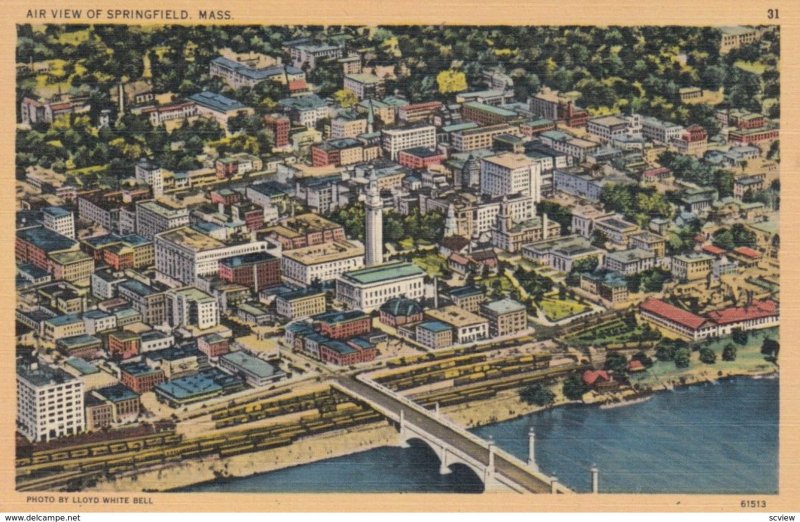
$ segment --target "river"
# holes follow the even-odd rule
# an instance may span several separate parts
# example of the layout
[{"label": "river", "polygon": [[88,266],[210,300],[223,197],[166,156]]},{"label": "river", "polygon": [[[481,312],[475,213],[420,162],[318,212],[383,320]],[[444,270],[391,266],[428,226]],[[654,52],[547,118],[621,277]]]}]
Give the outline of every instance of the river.
[{"label": "river", "polygon": [[[697,493],[776,494],[778,485],[778,379],[735,378],[716,384],[698,385],[657,394],[645,402],[613,409],[579,406],[562,407],[475,429],[475,433],[485,438],[491,436],[499,446],[523,459],[527,459],[527,435],[530,428],[536,431],[536,458],[540,468],[577,492],[590,491],[590,466],[595,463],[600,471],[600,492],[619,493]],[[385,447],[258,475],[194,485],[181,491],[269,492],[480,492],[483,487],[477,477],[466,468],[456,466],[452,474],[440,475],[438,460],[430,448],[415,445],[408,448]]]}]

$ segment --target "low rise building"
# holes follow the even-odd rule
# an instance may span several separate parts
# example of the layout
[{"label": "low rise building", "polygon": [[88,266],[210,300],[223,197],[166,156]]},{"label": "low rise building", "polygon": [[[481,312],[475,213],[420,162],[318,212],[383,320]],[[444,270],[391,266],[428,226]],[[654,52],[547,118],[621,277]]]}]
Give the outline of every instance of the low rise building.
[{"label": "low rise building", "polygon": [[689,282],[705,279],[711,273],[713,257],[707,254],[695,253],[673,256],[671,267],[671,273],[678,281]]},{"label": "low rise building", "polygon": [[458,344],[465,344],[470,343],[488,338],[489,334],[489,320],[474,313],[467,311],[456,306],[447,306],[442,308],[429,310],[425,311],[425,316],[431,319],[442,322],[449,325],[453,328],[455,342]]},{"label": "low rise building", "polygon": [[244,379],[247,384],[254,387],[259,387],[276,382],[286,377],[286,373],[284,372],[276,365],[253,356],[243,351],[235,351],[220,356],[218,362],[219,366],[233,374],[239,376]]},{"label": "low rise building", "polygon": [[628,298],[628,287],[626,279],[618,272],[601,271],[582,273],[580,277],[580,288],[613,304],[626,301]]},{"label": "low rise building", "polygon": [[310,288],[303,290],[299,290],[279,295],[275,299],[277,314],[290,320],[303,319],[312,316],[324,313],[326,309],[326,303],[325,292],[317,289]]},{"label": "low rise building", "polygon": [[647,321],[655,325],[666,329],[679,335],[696,341],[717,335],[718,328],[714,322],[691,312],[684,310],[664,301],[657,299],[648,299],[639,306],[640,315]]},{"label": "low rise building", "polygon": [[632,275],[637,274],[655,267],[657,259],[655,253],[648,250],[635,248],[633,249],[611,252],[605,256],[604,265],[606,269],[618,272],[624,275]]},{"label": "low rise building", "polygon": [[245,286],[256,292],[269,287],[281,285],[281,260],[266,252],[261,252],[223,259],[219,261],[219,277],[224,281]]},{"label": "low rise building", "polygon": [[371,317],[363,312],[358,310],[350,310],[352,311],[341,312],[333,311],[313,316],[312,319],[315,328],[320,334],[332,339],[343,340],[369,333],[372,328],[372,324]]},{"label": "low rise building", "polygon": [[398,327],[406,324],[420,322],[423,317],[423,309],[419,302],[414,300],[402,297],[398,297],[389,300],[380,307],[380,319],[383,323],[393,327]]},{"label": "low rise building", "polygon": [[316,282],[322,283],[336,279],[339,275],[349,271],[356,270],[364,266],[364,248],[362,244],[349,241],[337,240],[337,241],[299,248],[284,252],[281,262],[281,274],[283,279],[290,283],[304,287],[308,287]]},{"label": "low rise building", "polygon": [[179,289],[170,289],[166,294],[168,305],[168,320],[171,326],[175,327],[188,326],[196,327],[201,330],[213,327],[219,324],[219,306],[217,300],[210,295],[194,287],[187,287]]},{"label": "low rise building", "polygon": [[499,337],[514,334],[527,328],[527,311],[525,305],[508,297],[503,299],[481,304],[480,309],[480,314],[489,319],[489,332],[492,337]]},{"label": "low rise building", "polygon": [[336,299],[352,309],[359,309],[368,313],[378,308],[391,298],[404,296],[411,299],[419,299],[425,295],[424,282],[425,272],[414,264],[403,262],[393,262],[377,266],[341,273],[336,282]]},{"label": "low rise building", "polygon": [[453,345],[453,330],[451,326],[440,321],[427,321],[416,324],[415,329],[415,338],[417,342],[431,349],[438,349],[447,347]]},{"label": "low rise building", "polygon": [[449,296],[450,299],[454,305],[470,312],[477,313],[480,309],[481,304],[487,299],[484,291],[480,288],[473,286],[464,286],[466,287],[457,288],[450,291]]}]

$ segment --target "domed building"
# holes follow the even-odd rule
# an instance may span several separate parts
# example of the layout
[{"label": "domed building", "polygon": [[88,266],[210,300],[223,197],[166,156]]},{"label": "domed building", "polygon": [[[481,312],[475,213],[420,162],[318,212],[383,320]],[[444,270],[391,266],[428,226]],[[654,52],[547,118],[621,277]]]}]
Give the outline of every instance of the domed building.
[{"label": "domed building", "polygon": [[389,300],[380,307],[380,319],[383,323],[393,327],[398,327],[409,323],[420,322],[423,318],[423,307],[416,301],[403,297],[396,297]]}]

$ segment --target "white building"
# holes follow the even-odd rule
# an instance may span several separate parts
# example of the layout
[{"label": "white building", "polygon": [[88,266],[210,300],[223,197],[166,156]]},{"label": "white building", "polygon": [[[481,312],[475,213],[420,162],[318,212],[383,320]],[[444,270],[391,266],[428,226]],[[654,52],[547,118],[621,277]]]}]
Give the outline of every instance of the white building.
[{"label": "white building", "polygon": [[605,256],[604,265],[605,269],[616,271],[626,275],[630,275],[637,274],[655,267],[657,259],[655,253],[648,250],[635,248],[633,249],[611,252]]},{"label": "white building", "polygon": [[304,287],[311,285],[315,280],[322,282],[333,280],[345,272],[358,269],[364,266],[364,248],[361,243],[340,240],[327,243],[284,251],[281,261],[281,274],[284,281]]},{"label": "white building", "polygon": [[202,329],[210,328],[219,324],[219,309],[217,299],[194,287],[185,287],[185,288],[169,290],[166,295],[168,302],[168,322],[172,327],[193,326]]},{"label": "white building", "polygon": [[588,133],[598,137],[604,142],[608,142],[627,134],[628,130],[628,121],[616,116],[604,116],[606,117],[595,118],[588,120],[586,129]]},{"label": "white building", "polygon": [[482,202],[475,206],[473,215],[472,232],[473,235],[492,231],[496,227],[497,221],[497,217],[504,202],[507,211],[514,223],[522,222],[534,217],[535,213],[535,204],[531,196],[520,194],[514,194],[507,197],[505,202],[500,198],[492,198],[492,200],[487,202]]},{"label": "white building", "polygon": [[521,193],[531,197],[535,203],[541,200],[541,165],[522,154],[503,153],[481,159],[481,174],[480,179],[481,193],[493,196],[506,196],[517,193]]},{"label": "white building", "polygon": [[84,399],[84,383],[61,370],[37,361],[31,364],[17,366],[17,430],[31,442],[49,441],[59,437],[81,433],[85,428]]},{"label": "white building", "polygon": [[405,297],[411,299],[419,299],[423,297],[425,292],[424,278],[426,273],[414,264],[402,262],[395,262],[343,273],[336,281],[336,299],[352,309],[360,309],[368,313],[378,308],[387,301],[395,297]]},{"label": "white building", "polygon": [[647,138],[659,143],[667,144],[680,138],[684,130],[682,126],[670,122],[666,122],[650,117],[646,117],[638,115],[634,115],[630,117],[631,124],[634,129],[640,127],[642,135]]},{"label": "white building", "polygon": [[218,273],[220,259],[267,251],[268,244],[264,241],[249,241],[241,243],[227,244],[200,232],[191,227],[182,227],[156,235],[154,239],[156,279],[171,285],[181,285],[194,284],[197,277],[210,275]]},{"label": "white building", "polygon": [[92,335],[116,328],[117,324],[117,318],[115,315],[104,312],[100,310],[92,310],[84,314],[83,317],[86,333]]},{"label": "white building", "polygon": [[140,235],[148,239],[152,239],[156,234],[184,226],[189,224],[189,214],[188,209],[181,207],[171,207],[155,200],[136,202],[136,232]]},{"label": "white building", "polygon": [[405,150],[417,147],[423,147],[432,149],[436,147],[436,127],[429,125],[420,125],[401,128],[385,129],[381,130],[382,138],[382,146],[387,156],[392,160],[396,160],[399,152]]},{"label": "white building", "polygon": [[153,196],[157,198],[163,195],[163,176],[161,168],[159,165],[148,159],[143,158],[135,165],[135,175],[136,179],[144,182],[152,187]]},{"label": "white building", "polygon": [[48,229],[75,240],[75,230],[73,213],[60,207],[55,207],[51,206],[43,209],[43,226]]},{"label": "white building", "polygon": [[425,311],[426,316],[449,325],[453,328],[454,336],[454,340],[456,344],[466,344],[488,338],[489,334],[489,319],[454,305],[436,309]]}]

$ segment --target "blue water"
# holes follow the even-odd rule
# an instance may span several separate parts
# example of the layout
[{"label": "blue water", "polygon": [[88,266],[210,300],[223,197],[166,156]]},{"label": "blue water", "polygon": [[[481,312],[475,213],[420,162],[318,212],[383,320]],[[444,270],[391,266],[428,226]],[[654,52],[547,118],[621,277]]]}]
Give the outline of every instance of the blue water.
[{"label": "blue water", "polygon": [[[589,469],[593,463],[600,469],[600,492],[689,493],[776,493],[778,482],[778,379],[734,379],[715,385],[702,385],[657,394],[647,402],[614,409],[580,406],[559,408],[472,430],[482,437],[492,436],[498,445],[523,459],[527,458],[527,433],[532,426],[536,433],[536,458],[540,469],[576,491],[588,491],[590,487]],[[423,446],[407,448],[382,448],[254,476],[192,486],[183,491],[271,492],[482,492],[482,484],[470,470],[456,466],[452,474],[440,476],[438,459],[431,450]]]}]

